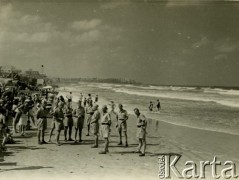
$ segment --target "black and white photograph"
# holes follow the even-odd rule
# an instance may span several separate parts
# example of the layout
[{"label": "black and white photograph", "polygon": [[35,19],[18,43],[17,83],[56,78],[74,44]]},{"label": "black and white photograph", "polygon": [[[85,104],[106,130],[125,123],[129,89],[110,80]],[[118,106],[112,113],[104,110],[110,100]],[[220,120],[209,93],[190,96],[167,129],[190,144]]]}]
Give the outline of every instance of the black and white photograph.
[{"label": "black and white photograph", "polygon": [[239,179],[239,23],[239,1],[235,0],[0,0],[0,180],[24,179],[49,180],[58,179],[117,180],[198,179]]}]

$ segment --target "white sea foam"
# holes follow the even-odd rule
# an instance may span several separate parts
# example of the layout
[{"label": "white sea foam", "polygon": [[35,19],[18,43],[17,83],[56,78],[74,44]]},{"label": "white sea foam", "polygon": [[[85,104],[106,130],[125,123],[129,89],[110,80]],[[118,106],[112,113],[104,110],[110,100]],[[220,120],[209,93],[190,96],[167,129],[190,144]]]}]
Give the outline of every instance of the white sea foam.
[{"label": "white sea foam", "polygon": [[192,95],[193,94],[177,93],[163,93],[159,92],[143,91],[130,90],[125,88],[113,88],[114,91],[120,93],[124,93],[133,95],[144,96],[160,98],[179,99],[184,100],[197,101],[208,102],[212,102],[227,106],[234,107],[239,107],[238,99],[235,100],[231,99],[222,99],[216,98],[210,97],[212,98],[201,96],[197,96],[196,94]]}]

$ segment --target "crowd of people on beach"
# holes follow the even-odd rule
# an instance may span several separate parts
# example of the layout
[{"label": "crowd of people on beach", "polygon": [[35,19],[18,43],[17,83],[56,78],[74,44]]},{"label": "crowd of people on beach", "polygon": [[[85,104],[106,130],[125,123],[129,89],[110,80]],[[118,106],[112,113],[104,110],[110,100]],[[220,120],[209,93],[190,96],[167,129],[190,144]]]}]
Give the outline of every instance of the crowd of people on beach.
[{"label": "crowd of people on beach", "polygon": [[[128,147],[127,128],[127,121],[129,117],[127,111],[124,109],[122,104],[118,104],[118,111],[116,111],[116,105],[113,100],[108,105],[104,105],[100,108],[98,104],[99,98],[97,94],[94,99],[94,101],[90,93],[86,98],[81,92],[76,108],[73,102],[72,91],[65,97],[54,94],[43,93],[39,94],[25,93],[20,93],[16,91],[5,91],[1,88],[0,95],[0,138],[1,142],[0,151],[6,151],[6,143],[14,143],[13,137],[16,135],[25,136],[27,131],[33,126],[37,128],[37,143],[40,145],[52,143],[52,136],[55,130],[55,144],[61,147],[60,138],[61,131],[64,131],[64,141],[72,141],[75,143],[82,143],[82,132],[85,123],[87,128],[87,132],[86,136],[90,136],[92,134],[94,138],[94,144],[90,147],[94,148],[98,148],[99,135],[102,135],[104,142],[104,149],[98,153],[103,154],[107,154],[109,151],[109,139],[112,126],[112,115],[116,116],[116,128],[119,134],[119,141],[118,145],[123,145],[122,137],[125,137],[124,147]],[[137,137],[139,141],[139,145],[136,151],[141,156],[145,156],[146,142],[146,134],[147,120],[145,116],[141,114],[138,108],[134,108],[134,112],[137,118],[137,122],[136,126],[137,130]],[[48,120],[52,121],[48,140],[45,140],[45,135],[47,130]],[[75,130],[74,135],[74,139],[72,136],[73,129]],[[108,110],[108,106],[111,108]]]}]

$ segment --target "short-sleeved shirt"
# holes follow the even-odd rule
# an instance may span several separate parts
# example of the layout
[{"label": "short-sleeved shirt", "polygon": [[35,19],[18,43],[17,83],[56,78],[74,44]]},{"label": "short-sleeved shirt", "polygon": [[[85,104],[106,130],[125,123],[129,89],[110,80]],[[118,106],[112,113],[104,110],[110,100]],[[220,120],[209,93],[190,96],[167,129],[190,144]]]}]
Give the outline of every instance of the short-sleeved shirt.
[{"label": "short-sleeved shirt", "polygon": [[56,108],[53,114],[54,119],[59,120],[63,120],[64,118],[64,114],[62,109],[58,108]]},{"label": "short-sleeved shirt", "polygon": [[111,119],[109,113],[106,113],[102,115],[101,119],[101,123],[107,123],[105,124],[110,123]]},{"label": "short-sleeved shirt", "polygon": [[84,117],[85,113],[85,111],[83,107],[78,108],[80,107],[76,108],[73,112],[74,115],[78,117]]},{"label": "short-sleeved shirt", "polygon": [[46,109],[40,108],[39,110],[38,108],[36,115],[37,119],[43,118],[41,119],[43,119],[47,118],[48,112]]},{"label": "short-sleeved shirt", "polygon": [[96,110],[93,115],[92,117],[92,121],[95,121],[93,122],[98,123],[100,119],[100,112],[97,110]]},{"label": "short-sleeved shirt", "polygon": [[139,114],[141,115],[137,116],[137,125],[142,123],[143,121],[143,124],[144,125],[140,126],[146,128],[147,123],[147,119],[146,118],[143,114]]},{"label": "short-sleeved shirt", "polygon": [[90,114],[93,115],[94,111],[93,112],[93,107],[89,106],[86,108],[86,114]]},{"label": "short-sleeved shirt", "polygon": [[128,114],[126,110],[123,109],[122,111],[119,111],[117,115],[119,120],[124,120],[128,118]]},{"label": "short-sleeved shirt", "polygon": [[72,117],[73,109],[71,108],[66,108],[65,111],[66,117]]}]

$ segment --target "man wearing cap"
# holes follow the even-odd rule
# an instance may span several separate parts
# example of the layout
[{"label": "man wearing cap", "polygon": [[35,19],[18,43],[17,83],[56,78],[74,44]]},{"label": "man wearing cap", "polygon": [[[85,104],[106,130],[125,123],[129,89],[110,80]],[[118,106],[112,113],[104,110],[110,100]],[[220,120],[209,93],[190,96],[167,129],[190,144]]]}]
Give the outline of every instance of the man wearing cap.
[{"label": "man wearing cap", "polygon": [[119,111],[117,115],[117,124],[116,126],[118,129],[120,139],[120,143],[119,141],[118,145],[122,145],[122,133],[124,134],[125,138],[125,147],[128,147],[127,134],[127,122],[126,122],[128,118],[128,114],[126,110],[123,109],[123,105],[121,104],[119,104]]},{"label": "man wearing cap", "polygon": [[[145,116],[141,114],[138,108],[135,108],[134,111],[137,117],[137,137],[139,141],[139,143],[138,150],[136,152],[141,154],[138,156],[145,156],[146,142],[146,134],[147,120]],[[142,152],[141,150],[142,148]]]},{"label": "man wearing cap", "polygon": [[107,111],[107,107],[105,104],[102,108],[102,113],[103,113],[100,121],[101,123],[101,127],[102,135],[104,139],[105,143],[104,150],[98,153],[101,154],[105,154],[110,151],[108,150],[109,142],[109,137],[110,133],[111,119],[109,113]]},{"label": "man wearing cap", "polygon": [[[38,133],[38,143],[39,145],[43,144],[47,144],[44,139],[45,131],[47,128],[47,120],[48,110],[46,109],[46,105],[48,104],[44,103],[43,103],[41,107],[38,110],[36,114],[37,121]],[[42,141],[41,142],[40,137],[42,137]]]},{"label": "man wearing cap", "polygon": [[100,113],[98,109],[98,105],[94,105],[93,108],[94,114],[92,115],[91,122],[91,127],[92,133],[95,137],[95,144],[91,147],[93,148],[97,148],[98,146],[98,139],[99,127]]},{"label": "man wearing cap", "polygon": [[79,130],[79,142],[82,142],[82,131],[84,123],[85,111],[84,107],[82,107],[82,102],[80,101],[78,101],[78,106],[75,110],[74,108],[73,115],[75,117],[74,121],[75,133],[75,144],[77,141],[77,133]]},{"label": "man wearing cap", "polygon": [[90,124],[92,116],[94,113],[93,109],[93,105],[92,100],[89,100],[88,102],[88,106],[86,108],[86,114],[87,128],[87,135],[85,136],[89,136],[90,128]]},{"label": "man wearing cap", "polygon": [[64,119],[64,114],[63,109],[64,105],[61,101],[58,106],[55,110],[53,114],[54,122],[57,133],[56,134],[56,145],[60,146],[61,144],[59,143],[60,133],[61,131],[64,127],[63,121]]}]

